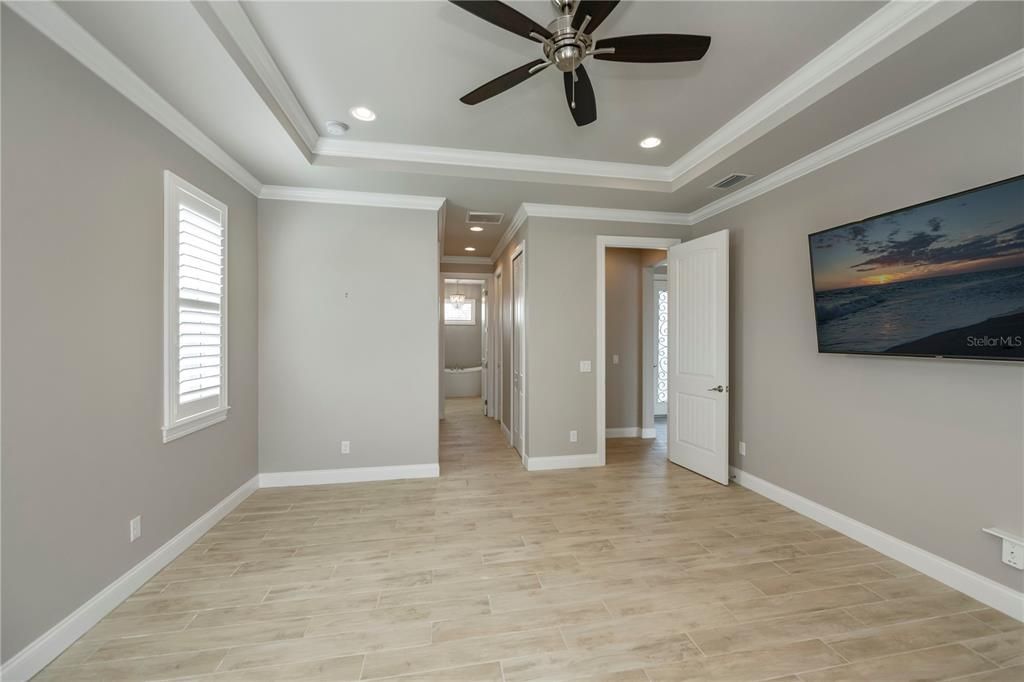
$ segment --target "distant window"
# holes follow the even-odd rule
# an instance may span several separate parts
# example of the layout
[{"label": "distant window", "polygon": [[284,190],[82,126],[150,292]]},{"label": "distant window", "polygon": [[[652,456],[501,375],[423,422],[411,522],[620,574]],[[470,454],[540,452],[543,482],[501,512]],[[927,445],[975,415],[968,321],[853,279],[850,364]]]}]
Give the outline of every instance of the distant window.
[{"label": "distant window", "polygon": [[165,172],[165,336],[164,443],[224,420],[228,409],[227,399],[226,290],[227,206],[171,173]]},{"label": "distant window", "polygon": [[444,306],[444,321],[446,325],[475,325],[475,315],[476,301],[472,299],[467,299],[460,303],[456,303],[446,300]]}]

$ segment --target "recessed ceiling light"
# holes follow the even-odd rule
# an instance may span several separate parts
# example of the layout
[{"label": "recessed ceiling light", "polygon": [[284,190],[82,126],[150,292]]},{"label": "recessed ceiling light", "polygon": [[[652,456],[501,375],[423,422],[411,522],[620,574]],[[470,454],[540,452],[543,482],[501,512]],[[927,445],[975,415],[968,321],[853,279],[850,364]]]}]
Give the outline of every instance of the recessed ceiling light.
[{"label": "recessed ceiling light", "polygon": [[473,226],[468,229],[473,232],[482,232],[484,228],[479,226]]},{"label": "recessed ceiling light", "polygon": [[472,252],[476,250],[475,247],[465,247],[464,251]]},{"label": "recessed ceiling light", "polygon": [[652,149],[657,147],[661,144],[662,140],[654,136],[645,138],[639,142],[639,146],[645,149]]},{"label": "recessed ceiling light", "polygon": [[375,112],[364,106],[357,106],[350,109],[350,112],[353,117],[361,121],[368,122],[375,120],[376,116]]},{"label": "recessed ceiling light", "polygon": [[333,136],[344,136],[349,129],[349,126],[341,121],[331,120],[325,123],[326,132]]}]

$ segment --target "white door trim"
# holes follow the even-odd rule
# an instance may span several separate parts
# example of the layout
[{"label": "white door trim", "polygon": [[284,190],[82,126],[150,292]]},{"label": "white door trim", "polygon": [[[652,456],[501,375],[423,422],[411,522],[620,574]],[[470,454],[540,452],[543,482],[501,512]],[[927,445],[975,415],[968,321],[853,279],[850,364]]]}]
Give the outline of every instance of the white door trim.
[{"label": "white door trim", "polygon": [[[528,394],[527,385],[529,374],[525,371],[527,366],[527,340],[528,336],[526,306],[528,291],[526,240],[522,240],[511,253],[510,262],[514,264],[516,258],[522,257],[521,275],[522,281],[523,315],[520,333],[521,337],[521,358],[519,390],[522,397],[512,396],[513,400],[518,402],[521,423],[519,427],[522,438],[521,458],[525,466],[528,460],[527,413]],[[514,279],[515,268],[512,266],[513,279],[511,291],[511,311],[510,320],[512,324],[512,370],[516,370],[515,345],[516,324],[515,305],[515,295],[516,283]],[[516,429],[515,418],[516,412],[513,408],[510,421],[510,430],[513,441],[513,448]],[[515,382],[511,388],[515,389]],[[524,374],[528,379],[523,379]]]},{"label": "white door trim", "polygon": [[606,279],[605,264],[606,248],[667,249],[682,242],[680,238],[639,237],[604,235],[598,235],[596,245],[596,324],[595,337],[597,342],[595,362],[596,366],[596,428],[598,461],[601,467],[606,463],[606,332]]},{"label": "white door trim", "polygon": [[[495,287],[493,326],[496,331],[494,335],[495,341],[494,357],[495,397],[495,413],[503,434],[507,431],[503,419],[503,377],[504,361],[503,354],[504,322],[505,318],[504,314],[503,291],[504,285],[503,268],[499,264],[495,269],[494,276]],[[510,443],[510,437],[506,437],[506,441]]]}]

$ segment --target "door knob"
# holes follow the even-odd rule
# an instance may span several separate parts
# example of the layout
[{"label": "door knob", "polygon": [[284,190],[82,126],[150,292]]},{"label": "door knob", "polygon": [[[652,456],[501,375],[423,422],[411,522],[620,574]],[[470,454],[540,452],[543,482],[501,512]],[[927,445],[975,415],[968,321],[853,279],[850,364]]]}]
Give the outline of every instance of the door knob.
[{"label": "door knob", "polygon": [[712,388],[706,389],[709,391],[713,391],[721,393],[726,391],[724,390],[726,390],[724,386],[720,385],[717,386]]}]

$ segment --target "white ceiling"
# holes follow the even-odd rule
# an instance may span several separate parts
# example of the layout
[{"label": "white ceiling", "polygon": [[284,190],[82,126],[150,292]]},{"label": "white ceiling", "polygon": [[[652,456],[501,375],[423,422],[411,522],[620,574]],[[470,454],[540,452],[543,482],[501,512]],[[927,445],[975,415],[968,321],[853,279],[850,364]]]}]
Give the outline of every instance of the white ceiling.
[{"label": "white ceiling", "polygon": [[[610,161],[667,165],[856,25],[878,7],[878,2],[623,2],[598,29],[597,37],[664,32],[712,35],[712,46],[703,61],[683,64],[629,64],[600,61],[586,65],[597,95],[598,122],[579,129],[567,109],[561,74],[552,68],[482,104],[470,108],[458,98],[490,79],[542,56],[541,45],[491,25],[447,2],[261,2],[245,5],[249,17],[316,125],[333,118],[353,122],[351,139],[524,153]],[[553,6],[547,1],[509,3],[543,25],[556,17]],[[347,110],[358,103],[371,106],[380,116],[372,125],[352,121]],[[636,142],[649,135],[661,136],[665,144],[651,152],[639,148]]]},{"label": "white ceiling", "polygon": [[[463,256],[466,244],[478,247],[474,255],[488,255],[521,202],[532,202],[658,211],[692,211],[725,194],[706,186],[731,172],[752,172],[761,177],[1023,46],[1024,2],[978,2],[937,25],[917,19],[917,33],[901,28],[880,43],[876,61],[852,57],[832,86],[821,88],[732,145],[722,148],[672,190],[668,181],[637,183],[619,180],[601,188],[600,171],[608,164],[646,164],[621,168],[645,174],[665,172],[752,104],[835,43],[883,5],[879,2],[623,2],[598,31],[598,37],[655,31],[711,34],[712,47],[701,64],[587,64],[598,98],[598,122],[578,129],[567,111],[559,75],[550,70],[477,107],[464,106],[457,98],[493,77],[537,57],[538,45],[483,22],[447,2],[374,2],[245,2],[239,15],[264,47],[317,135],[325,135],[324,120],[341,119],[353,127],[342,143],[362,145],[368,160],[314,153],[301,139],[229,37],[218,32],[203,4],[175,2],[67,2],[61,8],[263,184],[439,196],[450,200],[445,253]],[[589,179],[560,178],[557,184],[539,172],[494,172],[440,164],[397,162],[383,167],[373,161],[392,147],[433,152],[455,149],[545,156],[587,165]],[[466,209],[506,213],[504,224],[471,234],[463,218]],[[554,16],[549,1],[510,3],[542,24]],[[353,121],[347,110],[356,104],[371,106],[379,115],[373,124]],[[666,142],[654,152],[639,149],[635,142],[652,133]]]}]

